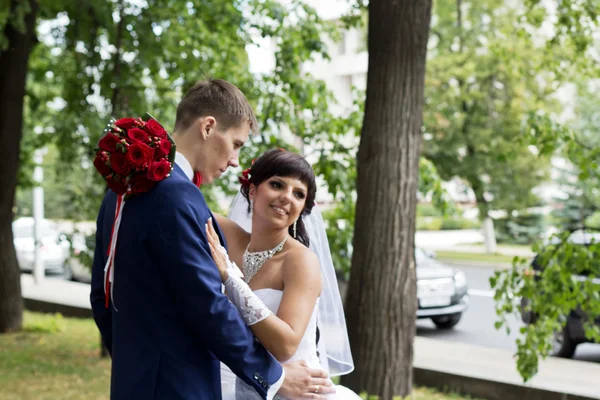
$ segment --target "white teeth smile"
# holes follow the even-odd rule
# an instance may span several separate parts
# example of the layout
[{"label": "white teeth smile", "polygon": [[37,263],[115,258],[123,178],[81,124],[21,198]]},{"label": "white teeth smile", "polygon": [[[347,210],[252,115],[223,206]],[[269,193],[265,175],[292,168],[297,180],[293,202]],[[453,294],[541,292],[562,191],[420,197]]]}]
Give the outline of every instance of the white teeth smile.
[{"label": "white teeth smile", "polygon": [[283,215],[287,215],[287,212],[284,210],[280,208],[276,207],[272,207],[273,210],[278,213]]}]

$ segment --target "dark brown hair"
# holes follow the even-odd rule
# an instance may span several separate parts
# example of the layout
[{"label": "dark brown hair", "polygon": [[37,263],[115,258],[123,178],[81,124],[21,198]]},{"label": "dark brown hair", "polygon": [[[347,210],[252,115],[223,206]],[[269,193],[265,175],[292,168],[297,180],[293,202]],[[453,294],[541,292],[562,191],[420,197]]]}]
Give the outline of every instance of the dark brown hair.
[{"label": "dark brown hair", "polygon": [[[296,239],[309,248],[310,242],[302,218],[304,216],[310,214],[315,203],[316,187],[316,181],[314,171],[308,162],[300,155],[280,149],[272,149],[267,151],[254,161],[250,170],[250,175],[248,184],[242,186],[241,192],[250,205],[249,192],[250,184],[257,186],[268,179],[274,176],[295,178],[304,183],[307,187],[307,193],[304,207],[298,219],[296,229]],[[293,225],[288,228],[288,232],[293,236]],[[251,212],[249,204],[248,211]]]},{"label": "dark brown hair", "polygon": [[206,116],[213,116],[218,121],[218,125],[221,131],[225,131],[233,127],[241,126],[244,123],[249,123],[252,132],[256,133],[258,129],[258,124],[251,106],[242,92],[234,85],[224,80],[218,79],[213,79],[199,82],[189,89],[177,107],[175,127],[175,131],[185,130],[198,118]]}]

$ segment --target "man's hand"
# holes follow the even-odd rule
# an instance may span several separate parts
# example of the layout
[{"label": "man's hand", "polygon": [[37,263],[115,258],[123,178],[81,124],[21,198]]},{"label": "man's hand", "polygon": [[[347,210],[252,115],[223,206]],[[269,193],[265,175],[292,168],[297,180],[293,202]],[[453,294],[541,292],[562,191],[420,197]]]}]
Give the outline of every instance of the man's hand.
[{"label": "man's hand", "polygon": [[285,372],[285,378],[283,384],[278,392],[283,397],[295,399],[311,399],[326,400],[326,394],[335,393],[335,389],[327,374],[321,370],[312,369],[307,366],[306,362],[302,360],[283,364]]}]

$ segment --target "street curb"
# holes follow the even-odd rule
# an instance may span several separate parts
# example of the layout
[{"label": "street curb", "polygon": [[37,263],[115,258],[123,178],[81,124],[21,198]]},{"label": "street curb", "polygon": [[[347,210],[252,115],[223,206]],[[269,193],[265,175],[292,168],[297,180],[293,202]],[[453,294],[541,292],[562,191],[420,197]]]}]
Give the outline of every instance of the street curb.
[{"label": "street curb", "polygon": [[533,387],[483,379],[450,373],[436,370],[413,367],[413,380],[415,385],[435,388],[444,392],[451,392],[480,398],[490,400],[520,400],[524,399],[531,400],[595,400],[600,399],[600,397],[591,397],[583,396],[567,393],[556,392]]},{"label": "street curb", "polygon": [[81,318],[85,319],[94,317],[90,308],[86,308],[63,304],[59,304],[36,299],[28,298],[23,298],[25,309],[30,311],[44,313],[54,314],[59,313],[66,317]]}]

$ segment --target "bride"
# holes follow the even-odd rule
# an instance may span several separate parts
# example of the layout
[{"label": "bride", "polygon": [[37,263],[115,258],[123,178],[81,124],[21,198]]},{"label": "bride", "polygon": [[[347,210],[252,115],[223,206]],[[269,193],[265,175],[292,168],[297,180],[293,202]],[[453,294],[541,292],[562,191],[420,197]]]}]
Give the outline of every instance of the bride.
[{"label": "bride", "polygon": [[[306,160],[299,155],[279,149],[267,151],[253,163],[252,167],[244,172],[241,189],[233,204],[229,219],[216,217],[228,244],[228,258],[211,223],[206,227],[211,251],[225,285],[225,291],[257,338],[280,362],[304,360],[310,368],[323,369],[329,373],[330,377],[350,373],[354,367],[350,351],[343,310],[322,218],[315,204],[316,185],[314,172]],[[222,384],[223,400],[259,398],[255,391],[222,364]],[[326,395],[326,399],[357,400],[361,398],[347,388],[337,385],[335,394]],[[318,395],[321,387],[315,385],[313,392]],[[242,265],[241,271],[235,265]]]}]

